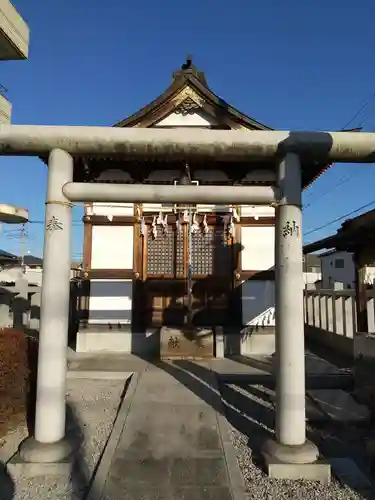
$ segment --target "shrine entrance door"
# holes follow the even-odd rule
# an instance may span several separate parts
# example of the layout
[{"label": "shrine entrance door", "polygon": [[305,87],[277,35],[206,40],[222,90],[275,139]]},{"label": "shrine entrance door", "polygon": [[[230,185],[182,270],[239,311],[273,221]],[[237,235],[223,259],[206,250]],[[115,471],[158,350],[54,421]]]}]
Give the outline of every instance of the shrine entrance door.
[{"label": "shrine entrance door", "polygon": [[237,257],[233,238],[229,237],[223,224],[222,217],[210,216],[210,220],[214,219],[214,223],[210,223],[206,231],[198,230],[192,234],[191,254],[192,276],[192,294],[189,298],[188,263],[188,224],[183,224],[179,227],[168,225],[164,228],[160,226],[155,227],[153,235],[151,224],[147,222],[147,228],[139,246],[142,257],[142,274],[138,281],[136,316],[138,323],[144,328],[166,326],[180,328],[185,324],[190,304],[192,323],[197,327],[213,328],[225,325],[232,321],[234,312],[237,308],[234,303],[234,273]]}]

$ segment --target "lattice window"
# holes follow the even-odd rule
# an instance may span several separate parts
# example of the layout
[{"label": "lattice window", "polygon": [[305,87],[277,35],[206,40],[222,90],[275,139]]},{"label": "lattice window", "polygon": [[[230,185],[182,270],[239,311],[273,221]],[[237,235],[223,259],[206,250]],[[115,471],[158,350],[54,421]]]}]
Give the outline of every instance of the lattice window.
[{"label": "lattice window", "polygon": [[192,275],[205,275],[212,274],[213,270],[213,246],[214,232],[211,230],[206,233],[199,232],[193,233],[192,238],[192,253],[191,257],[192,269]]},{"label": "lattice window", "polygon": [[223,275],[230,274],[232,270],[232,248],[225,244],[225,234],[224,229],[219,227],[220,228],[211,228],[207,233],[199,232],[193,233],[192,238],[192,254],[191,258],[192,262],[192,275],[210,275],[214,274],[219,275]]},{"label": "lattice window", "polygon": [[176,268],[176,275],[179,276],[183,276],[184,274],[184,234],[182,230],[180,231],[175,231],[176,254],[176,258],[175,262]]},{"label": "lattice window", "polygon": [[157,226],[157,237],[153,238],[149,233],[147,240],[148,250],[148,255],[147,270],[149,275],[172,275],[174,266],[174,235],[171,227],[168,226],[165,231],[159,226]]},{"label": "lattice window", "polygon": [[148,252],[147,267],[147,271],[148,275],[184,275],[184,242],[183,233],[176,231],[173,227],[169,226],[165,230],[159,226],[157,226],[157,237],[154,239],[151,234],[148,234],[147,241]]}]

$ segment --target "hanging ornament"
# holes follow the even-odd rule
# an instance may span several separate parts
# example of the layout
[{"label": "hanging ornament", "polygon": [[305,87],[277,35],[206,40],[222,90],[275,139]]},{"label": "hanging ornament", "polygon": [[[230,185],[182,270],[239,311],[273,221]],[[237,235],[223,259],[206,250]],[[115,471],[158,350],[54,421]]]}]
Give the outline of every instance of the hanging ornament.
[{"label": "hanging ornament", "polygon": [[146,229],[147,229],[146,227],[145,218],[142,216],[140,220],[140,232],[141,236],[145,236],[146,234]]},{"label": "hanging ornament", "polygon": [[156,239],[157,237],[157,232],[156,219],[156,215],[155,217],[154,215],[153,220],[151,227],[151,232],[153,239]]},{"label": "hanging ornament", "polygon": [[207,222],[207,216],[208,215],[204,214],[203,221],[202,220],[203,230],[204,234],[207,234],[209,230],[209,228]]},{"label": "hanging ornament", "polygon": [[235,226],[233,217],[231,216],[229,220],[228,229],[228,233],[230,237],[233,237],[235,233]]},{"label": "hanging ornament", "polygon": [[224,227],[223,236],[223,244],[226,245],[227,245],[227,239],[229,231],[230,223],[230,216],[226,215],[223,217],[222,218]]},{"label": "hanging ornament", "polygon": [[137,203],[136,209],[136,213],[138,221],[139,220],[141,219],[141,213],[139,205]]},{"label": "hanging ornament", "polygon": [[161,223],[162,228],[164,235],[167,234],[168,226],[168,214],[166,214],[164,218]]},{"label": "hanging ornament", "polygon": [[180,219],[179,214],[176,215],[176,220],[175,225],[176,223],[176,229],[178,233],[181,233],[182,231],[182,227]]},{"label": "hanging ornament", "polygon": [[186,223],[190,222],[189,221],[189,214],[188,210],[184,210],[183,215],[183,221]]},{"label": "hanging ornament", "polygon": [[194,213],[193,216],[192,221],[192,225],[191,229],[192,233],[197,233],[195,232],[199,231],[199,223],[197,221],[196,217],[196,213]]},{"label": "hanging ornament", "polygon": [[111,222],[113,221],[113,215],[111,214],[109,215],[107,215],[107,219]]},{"label": "hanging ornament", "polygon": [[163,220],[162,211],[160,210],[158,217],[156,221],[156,224],[161,225],[163,224]]},{"label": "hanging ornament", "polygon": [[240,222],[240,216],[236,208],[234,206],[232,210],[233,216],[236,222]]}]

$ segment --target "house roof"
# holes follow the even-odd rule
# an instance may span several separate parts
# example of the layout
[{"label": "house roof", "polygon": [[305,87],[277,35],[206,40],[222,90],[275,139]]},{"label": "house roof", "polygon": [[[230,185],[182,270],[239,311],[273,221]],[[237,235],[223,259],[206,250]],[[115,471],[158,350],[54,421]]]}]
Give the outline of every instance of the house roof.
[{"label": "house roof", "polygon": [[172,101],[188,89],[185,95],[181,95],[186,98],[180,104],[181,107],[186,99],[193,106],[202,107],[205,112],[218,120],[219,123],[226,123],[231,125],[240,127],[241,125],[254,130],[272,130],[271,128],[244,114],[229,104],[223,99],[215,94],[208,86],[205,74],[197,69],[192,60],[191,56],[188,56],[181,68],[173,73],[172,82],[170,86],[158,97],[153,101],[129,117],[115,124],[114,127],[134,127],[142,123],[142,126],[153,126],[167,113],[179,107]]},{"label": "house roof", "polygon": [[40,258],[32,255],[25,255],[24,258],[24,264],[27,266],[42,266],[43,264],[43,259]]},{"label": "house roof", "polygon": [[[173,111],[182,113],[190,110],[189,106],[196,109],[200,108],[205,114],[212,117],[219,124],[217,128],[225,129],[254,130],[273,130],[272,128],[241,112],[214,93],[208,85],[205,74],[193,64],[192,57],[188,56],[185,63],[181,65],[180,69],[173,73],[171,85],[153,101],[129,117],[116,123],[115,127],[154,127],[164,118]],[[302,165],[302,184],[304,189],[310,185],[333,164],[312,160]]]},{"label": "house roof", "polygon": [[[256,130],[261,131],[273,130],[272,128],[243,113],[214,93],[208,85],[205,74],[194,65],[191,56],[187,56],[185,63],[178,70],[173,73],[171,85],[153,101],[130,116],[114,124],[113,127],[155,127],[162,120],[172,113],[185,114],[193,113],[199,109],[202,115],[212,118],[211,122],[216,124],[207,127],[219,129],[234,129],[248,131]],[[129,156],[124,157],[115,154],[111,157],[75,156],[75,181],[86,182],[98,177],[102,171],[108,168],[119,168],[131,165],[132,175],[137,182],[142,182],[141,177],[142,170],[147,171],[147,164],[150,169],[165,164],[167,159],[160,162],[150,158],[140,161]],[[313,158],[302,162],[302,187],[305,188],[309,186],[333,164],[326,161]],[[264,164],[265,168],[273,168],[273,162]],[[47,155],[40,158],[48,164]],[[112,165],[103,166],[108,161]]]},{"label": "house roof", "polygon": [[337,250],[352,251],[361,246],[363,247],[370,243],[375,243],[375,210],[372,210],[353,218],[344,221],[336,233],[330,236],[304,246],[304,253],[314,252],[325,249],[334,249],[333,252]]},{"label": "house roof", "polygon": [[18,257],[15,255],[0,249],[0,260],[3,261],[13,261],[18,260]]}]

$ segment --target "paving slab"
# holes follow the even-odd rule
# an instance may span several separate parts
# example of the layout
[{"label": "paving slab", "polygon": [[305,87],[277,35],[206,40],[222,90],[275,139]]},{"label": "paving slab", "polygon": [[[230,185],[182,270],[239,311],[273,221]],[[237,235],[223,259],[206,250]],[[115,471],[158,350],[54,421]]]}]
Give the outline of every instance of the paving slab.
[{"label": "paving slab", "polygon": [[102,498],[108,500],[119,498],[137,500],[165,499],[214,500],[241,500],[245,498],[245,493],[238,490],[238,481],[235,482],[235,495],[232,486],[233,467],[238,468],[237,462],[227,461],[217,411],[224,411],[219,406],[220,396],[216,383],[216,376],[204,367],[200,367],[206,374],[205,380],[198,379],[175,363],[162,363],[158,366],[152,364],[140,375],[123,431],[112,459]]},{"label": "paving slab", "polygon": [[[117,373],[142,372],[148,367],[148,361],[130,354],[98,354],[86,353],[82,354],[78,353],[76,354],[70,354],[68,361],[68,372],[74,372],[77,376],[71,378],[79,378],[79,372],[108,372]],[[86,376],[82,376],[84,379]]]}]

